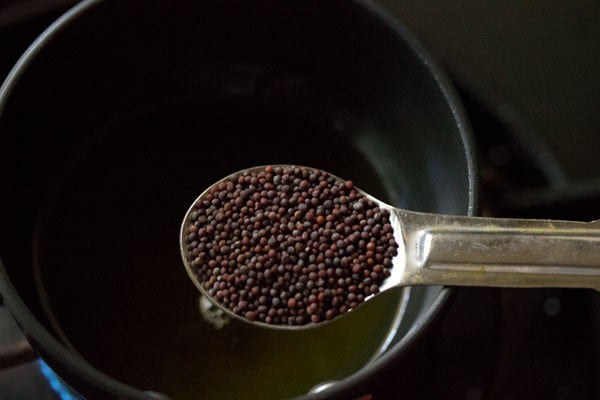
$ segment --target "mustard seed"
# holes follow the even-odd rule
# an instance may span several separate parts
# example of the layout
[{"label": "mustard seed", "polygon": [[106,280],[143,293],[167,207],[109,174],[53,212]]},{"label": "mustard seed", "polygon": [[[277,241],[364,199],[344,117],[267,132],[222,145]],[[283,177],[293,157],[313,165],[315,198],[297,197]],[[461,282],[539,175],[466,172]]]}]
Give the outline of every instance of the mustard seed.
[{"label": "mustard seed", "polygon": [[198,280],[212,297],[223,306],[251,321],[258,321],[270,324],[302,325],[332,319],[358,306],[367,297],[379,291],[379,286],[389,274],[398,246],[394,239],[388,211],[380,208],[356,190],[352,181],[339,182],[325,173],[305,167],[268,167],[260,171],[244,172],[215,186],[193,206],[190,223],[186,228],[187,258]]}]

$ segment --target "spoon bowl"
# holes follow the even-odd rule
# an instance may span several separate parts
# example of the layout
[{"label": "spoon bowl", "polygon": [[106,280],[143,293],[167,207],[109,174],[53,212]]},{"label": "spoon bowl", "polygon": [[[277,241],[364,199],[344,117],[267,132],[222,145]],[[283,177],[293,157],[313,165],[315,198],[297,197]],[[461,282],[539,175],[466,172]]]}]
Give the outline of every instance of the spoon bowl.
[{"label": "spoon bowl", "polygon": [[[392,258],[388,276],[379,284],[379,291],[365,297],[361,304],[374,299],[380,293],[399,286],[434,285],[507,287],[545,287],[590,288],[600,291],[600,220],[591,223],[569,221],[510,219],[458,216],[415,212],[394,207],[353,186],[358,194],[371,201],[382,210],[387,210],[394,240],[398,246],[397,254]],[[192,214],[196,208],[216,186],[229,181],[244,174],[258,174],[268,166],[258,166],[238,171],[220,180],[204,191],[193,203],[185,215],[180,229],[180,249],[184,265],[189,277],[203,296],[210,300],[229,316],[273,329],[313,329],[342,317],[343,313],[332,319],[300,325],[270,324],[259,321],[251,321],[222,305],[211,296],[199,280],[188,254],[187,228],[192,222]],[[346,181],[330,173],[313,168],[290,165],[279,165],[270,167],[293,168],[317,171],[338,184]]]}]

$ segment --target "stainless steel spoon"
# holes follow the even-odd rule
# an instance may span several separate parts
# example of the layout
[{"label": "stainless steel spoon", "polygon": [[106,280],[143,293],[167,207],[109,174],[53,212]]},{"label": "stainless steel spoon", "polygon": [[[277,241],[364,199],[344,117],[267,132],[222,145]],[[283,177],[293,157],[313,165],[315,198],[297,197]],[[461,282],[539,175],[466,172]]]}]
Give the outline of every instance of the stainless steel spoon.
[{"label": "stainless steel spoon", "polygon": [[[381,284],[379,293],[366,298],[365,302],[374,299],[381,293],[394,287],[420,285],[515,287],[533,288],[538,287],[589,288],[600,291],[600,220],[592,222],[474,217],[435,214],[415,212],[393,207],[356,188],[362,194],[374,201],[379,207],[390,211],[390,223],[394,230],[394,238],[399,245],[398,254],[392,261],[391,275]],[[207,188],[194,202],[184,217],[180,233],[180,246],[182,259],[189,276],[201,293],[222,309],[227,314],[250,323],[277,329],[301,329],[312,328],[328,323],[324,322],[302,325],[273,325],[246,319],[215,302],[197,279],[186,257],[186,227],[190,222],[194,204],[202,200],[211,188]],[[213,186],[245,172],[258,172],[266,167],[260,166],[239,171],[217,182]],[[341,178],[329,175],[343,182]]]}]

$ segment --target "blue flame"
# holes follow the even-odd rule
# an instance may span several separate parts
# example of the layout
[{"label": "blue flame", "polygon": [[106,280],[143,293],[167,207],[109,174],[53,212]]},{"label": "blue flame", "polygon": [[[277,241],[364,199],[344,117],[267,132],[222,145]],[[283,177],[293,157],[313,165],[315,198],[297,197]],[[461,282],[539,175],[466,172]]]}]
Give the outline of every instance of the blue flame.
[{"label": "blue flame", "polygon": [[47,380],[49,384],[54,391],[58,396],[59,400],[80,400],[81,398],[74,395],[72,390],[67,387],[66,385],[56,374],[43,360],[39,359],[37,362],[40,368],[41,372]]}]

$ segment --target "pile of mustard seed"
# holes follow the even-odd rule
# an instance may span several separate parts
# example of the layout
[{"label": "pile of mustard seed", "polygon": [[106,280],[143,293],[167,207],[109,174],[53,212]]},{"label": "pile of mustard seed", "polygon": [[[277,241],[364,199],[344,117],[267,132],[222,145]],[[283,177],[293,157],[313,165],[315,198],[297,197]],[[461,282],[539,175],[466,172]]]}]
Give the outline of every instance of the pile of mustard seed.
[{"label": "pile of mustard seed", "polygon": [[328,320],[355,308],[369,296],[378,293],[380,284],[387,277],[398,247],[394,239],[388,211],[379,208],[375,203],[358,192],[351,181],[343,182],[323,172],[305,167],[268,167],[258,171],[241,173],[216,185],[193,206],[190,223],[186,226],[186,256],[198,280],[212,298],[225,307],[249,320],[271,324],[300,325]]}]

